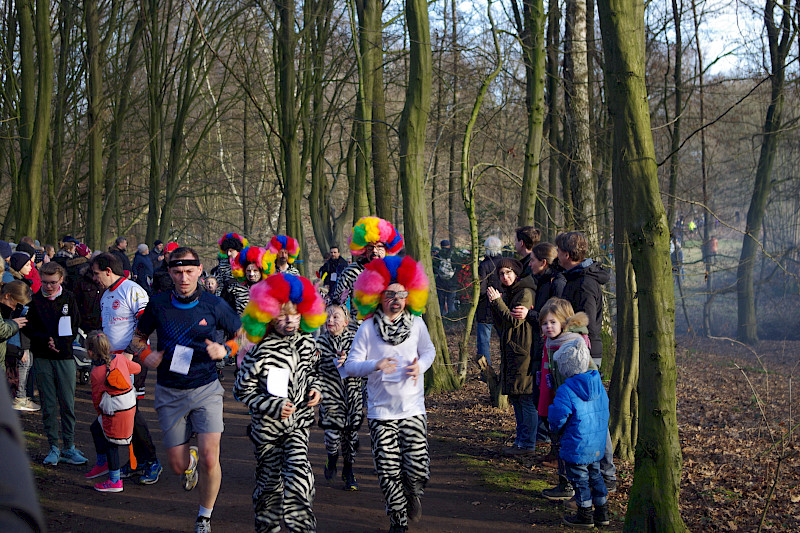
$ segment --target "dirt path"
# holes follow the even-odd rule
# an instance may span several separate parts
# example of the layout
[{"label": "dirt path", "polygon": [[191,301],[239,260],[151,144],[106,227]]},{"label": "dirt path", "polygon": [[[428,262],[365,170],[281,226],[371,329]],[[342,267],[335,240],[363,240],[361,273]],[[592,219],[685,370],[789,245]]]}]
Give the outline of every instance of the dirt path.
[{"label": "dirt path", "polygon": [[[122,494],[100,494],[91,489],[92,483],[82,478],[87,468],[62,464],[55,469],[41,466],[47,447],[38,413],[26,413],[23,418],[35,474],[50,531],[73,532],[104,530],[119,532],[176,532],[192,530],[197,507],[197,494],[183,492],[177,476],[165,471],[157,485],[147,487],[127,481]],[[560,513],[545,500],[532,497],[530,487],[512,486],[499,489],[487,481],[485,465],[466,462],[463,450],[450,439],[442,421],[438,421],[435,406],[431,414],[431,434],[432,476],[423,500],[424,517],[410,529],[416,532],[442,532],[489,531],[513,533],[530,531],[534,525],[537,531],[560,530]],[[316,495],[314,506],[319,532],[371,532],[386,531],[388,526],[381,495],[373,470],[367,432],[363,432],[355,472],[360,485],[359,492],[344,492],[338,475],[331,484],[321,475],[325,454],[321,429],[313,428],[311,438],[311,460],[316,478]],[[214,511],[214,531],[253,531],[253,513],[251,503],[254,463],[251,445],[244,435],[249,419],[246,409],[227,392],[225,399],[225,431],[222,441],[223,486]],[[76,399],[78,426],[76,441],[91,461],[95,458],[88,427],[93,416],[88,386],[79,386]],[[150,393],[140,404],[152,431],[162,462],[166,459]],[[229,378],[223,384],[229,392],[232,383]],[[530,470],[528,466],[519,465],[522,471]]]}]

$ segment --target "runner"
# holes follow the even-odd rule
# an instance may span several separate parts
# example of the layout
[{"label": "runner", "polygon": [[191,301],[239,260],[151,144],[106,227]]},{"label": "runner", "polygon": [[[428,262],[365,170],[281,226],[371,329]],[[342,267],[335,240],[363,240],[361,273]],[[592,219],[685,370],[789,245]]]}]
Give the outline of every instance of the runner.
[{"label": "runner", "polygon": [[390,521],[390,533],[407,532],[409,520],[415,521],[422,517],[421,498],[430,475],[423,374],[433,363],[436,351],[421,315],[427,302],[429,285],[423,266],[407,256],[403,258],[393,257],[372,261],[354,284],[359,317],[367,319],[359,327],[344,365],[345,374],[351,377],[368,377],[368,422],[375,464]]},{"label": "runner", "polygon": [[[138,320],[149,301],[146,291],[138,284],[123,277],[122,264],[116,256],[110,253],[103,253],[91,259],[90,266],[96,283],[106,289],[100,299],[100,303],[103,331],[108,339],[112,356],[137,352],[129,348]],[[141,467],[133,468],[134,460],[122,470],[121,478],[128,478],[139,474],[138,483],[148,485],[157,483],[163,468],[157,457],[156,450],[145,419],[137,405],[135,412],[132,442],[136,463],[141,462]],[[133,355],[134,362],[141,363],[140,357]]]},{"label": "runner", "polygon": [[[366,265],[374,259],[381,259],[388,255],[392,257],[402,250],[404,243],[402,237],[391,223],[378,217],[368,216],[358,220],[354,227],[349,247],[354,260],[342,273],[337,282],[334,293],[329,299],[330,303],[347,304],[347,300],[352,296],[352,289],[357,277],[362,273]],[[355,331],[361,322],[360,320],[352,320],[348,326]]]},{"label": "runner", "polygon": [[296,239],[283,235],[276,235],[271,240],[269,245],[268,252],[275,255],[275,272],[292,274],[296,276],[300,276],[299,270],[292,265],[299,255],[299,244]]},{"label": "runner", "polygon": [[[218,380],[215,362],[236,350],[231,342],[222,345],[213,341],[215,329],[222,329],[229,340],[237,336],[242,323],[230,307],[197,285],[203,270],[198,254],[190,247],[181,247],[171,253],[168,265],[169,273],[175,287],[172,291],[156,295],[149,303],[139,321],[132,343],[146,366],[157,369],[157,383],[155,393],[155,405],[162,431],[170,466],[175,473],[181,474],[184,490],[191,490],[197,485],[199,471],[203,478],[200,488],[200,505],[195,525],[195,533],[210,532],[213,507],[219,491],[222,475],[219,460],[221,434],[223,430],[223,389]],[[158,341],[157,351],[150,351],[146,339],[156,330]],[[190,439],[196,432],[199,446],[189,446]]]}]

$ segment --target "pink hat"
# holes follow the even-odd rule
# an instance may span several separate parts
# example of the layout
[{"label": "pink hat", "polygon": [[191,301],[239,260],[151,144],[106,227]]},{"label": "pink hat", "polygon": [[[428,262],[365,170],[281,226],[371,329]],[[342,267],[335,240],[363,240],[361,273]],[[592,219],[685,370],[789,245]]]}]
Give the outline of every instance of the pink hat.
[{"label": "pink hat", "polygon": [[80,243],[76,246],[76,250],[75,248],[77,254],[82,257],[86,257],[90,256],[92,252],[90,248],[84,243]]}]

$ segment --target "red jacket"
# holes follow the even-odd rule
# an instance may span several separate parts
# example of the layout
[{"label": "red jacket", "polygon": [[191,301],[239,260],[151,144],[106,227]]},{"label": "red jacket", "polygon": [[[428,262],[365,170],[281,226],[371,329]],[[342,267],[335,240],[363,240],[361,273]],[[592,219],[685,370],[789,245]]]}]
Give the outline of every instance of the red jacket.
[{"label": "red jacket", "polygon": [[41,287],[41,279],[40,274],[37,268],[33,267],[25,278],[31,281],[31,289],[33,293],[38,293]]},{"label": "red jacket", "polygon": [[91,378],[92,398],[94,406],[101,419],[103,432],[107,440],[114,444],[122,445],[130,443],[133,430],[136,407],[136,392],[131,383],[131,374],[138,374],[141,370],[140,365],[127,359],[124,355],[117,355],[108,366],[102,365],[92,369]]}]

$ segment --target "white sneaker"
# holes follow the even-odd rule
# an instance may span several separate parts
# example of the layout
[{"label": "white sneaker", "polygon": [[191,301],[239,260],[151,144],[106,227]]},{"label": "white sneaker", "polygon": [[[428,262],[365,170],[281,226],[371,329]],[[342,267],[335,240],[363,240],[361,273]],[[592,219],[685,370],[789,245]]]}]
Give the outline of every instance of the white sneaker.
[{"label": "white sneaker", "polygon": [[42,408],[29,398],[16,398],[13,404],[13,409],[20,411],[33,412],[38,411]]}]

